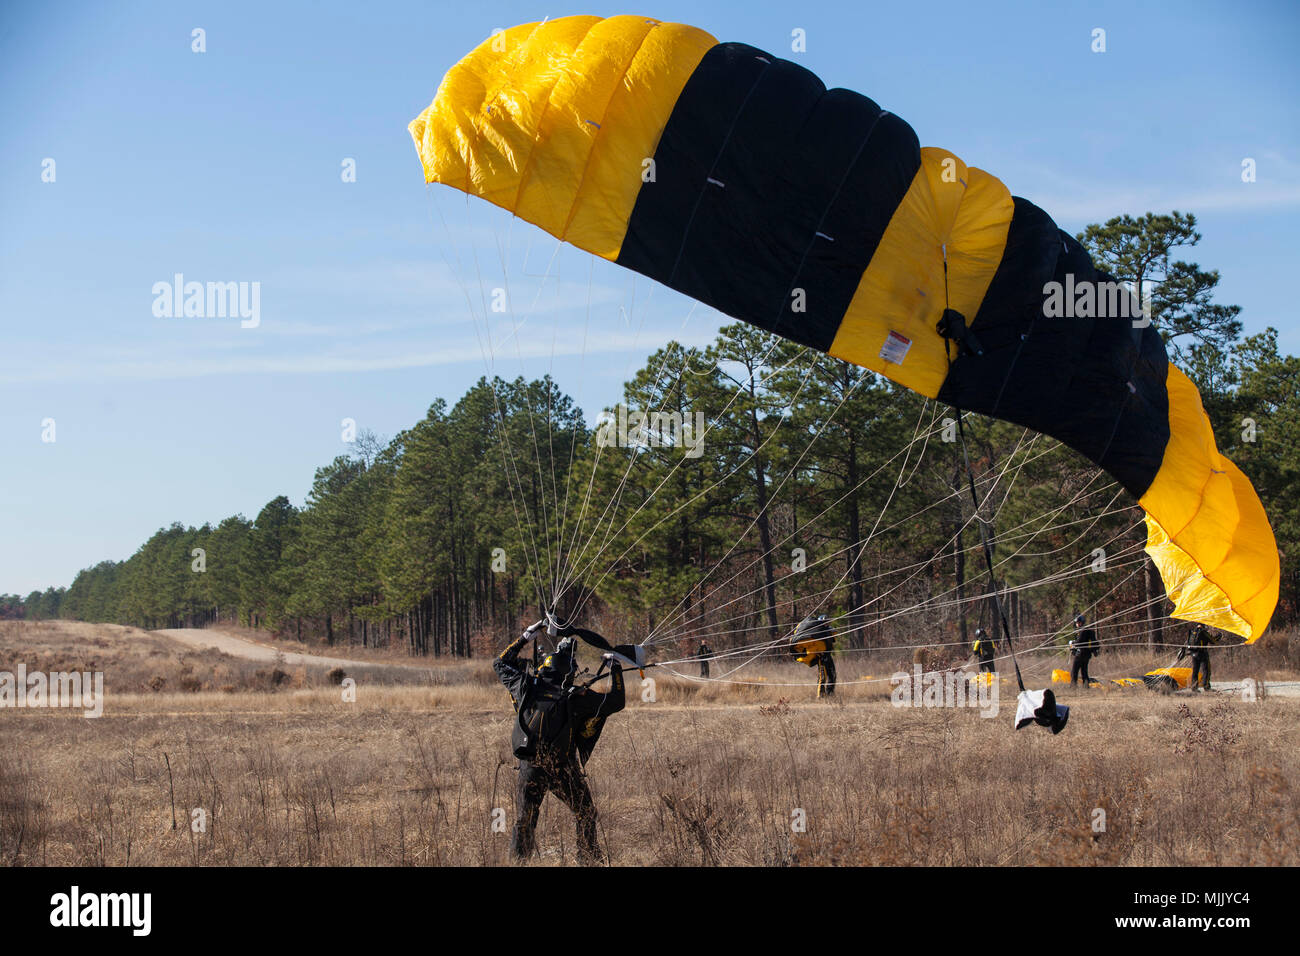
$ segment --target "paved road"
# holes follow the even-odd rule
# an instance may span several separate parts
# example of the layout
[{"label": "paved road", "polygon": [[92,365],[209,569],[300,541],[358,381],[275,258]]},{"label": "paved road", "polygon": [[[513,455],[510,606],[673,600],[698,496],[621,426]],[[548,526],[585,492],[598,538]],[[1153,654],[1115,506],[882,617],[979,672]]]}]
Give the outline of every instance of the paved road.
[{"label": "paved road", "polygon": [[207,629],[163,629],[154,632],[197,650],[214,648],[231,656],[263,663],[275,663],[278,655],[282,656],[283,663],[288,666],[317,666],[329,668],[337,667],[356,670],[378,670],[419,666],[395,662],[390,664],[284,651],[275,646],[248,640],[219,630]]},{"label": "paved road", "polygon": [[[1265,696],[1295,697],[1300,696],[1300,682],[1292,681],[1282,682],[1264,681]],[[1242,681],[1234,681],[1218,682],[1213,683],[1213,689],[1219,692],[1238,695],[1242,692]]]}]

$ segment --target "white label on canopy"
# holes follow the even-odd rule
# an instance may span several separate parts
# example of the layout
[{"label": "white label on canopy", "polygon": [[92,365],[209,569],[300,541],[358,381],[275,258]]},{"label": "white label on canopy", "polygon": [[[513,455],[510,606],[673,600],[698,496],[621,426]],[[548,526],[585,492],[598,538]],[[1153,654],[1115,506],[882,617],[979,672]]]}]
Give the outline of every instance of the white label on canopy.
[{"label": "white label on canopy", "polygon": [[912,343],[910,339],[891,329],[880,352],[880,358],[895,364],[902,364]]}]

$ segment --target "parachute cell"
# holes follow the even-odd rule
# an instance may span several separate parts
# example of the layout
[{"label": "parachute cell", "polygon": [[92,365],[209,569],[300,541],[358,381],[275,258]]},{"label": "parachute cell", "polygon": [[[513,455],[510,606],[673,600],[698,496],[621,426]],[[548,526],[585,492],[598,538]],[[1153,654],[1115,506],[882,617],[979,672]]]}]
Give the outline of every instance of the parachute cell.
[{"label": "parachute cell", "polygon": [[[810,71],[742,43],[720,43],[700,29],[638,17],[570,17],[515,27],[485,41],[446,74],[431,105],[409,125],[429,183],[443,183],[494,203],[565,241],[664,283],[729,315],[878,373],[933,399],[1036,429],[1064,442],[1112,474],[1147,512],[1148,548],[1180,617],[1257,639],[1276,606],[1280,570],[1276,546],[1261,504],[1244,475],[1218,453],[1196,388],[1168,360],[1159,332],[1102,295],[1116,284],[1040,208],[1011,194],[999,180],[941,149],[922,148],[909,125],[859,93],[826,87]],[[1090,313],[1056,318],[1044,306],[1050,284],[1059,289],[1097,289]],[[950,309],[971,337],[955,342],[937,330]]]}]

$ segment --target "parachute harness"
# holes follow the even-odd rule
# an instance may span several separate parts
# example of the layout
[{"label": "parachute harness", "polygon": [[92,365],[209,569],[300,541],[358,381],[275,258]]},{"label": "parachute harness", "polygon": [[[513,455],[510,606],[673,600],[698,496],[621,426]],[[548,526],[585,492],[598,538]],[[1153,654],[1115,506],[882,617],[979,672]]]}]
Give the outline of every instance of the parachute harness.
[{"label": "parachute harness", "polygon": [[[1007,643],[1008,652],[1014,667],[1019,690],[1023,694],[1026,689],[1015,653],[1009,622],[1001,601],[993,563],[992,552],[987,526],[980,513],[980,503],[976,489],[964,431],[963,411],[958,405],[954,405],[969,490],[981,539],[982,548],[989,577],[989,586]],[[950,308],[948,297],[948,268],[945,245],[943,249],[943,261],[945,308],[936,330],[945,338],[945,356],[951,369],[952,358],[948,346],[948,340],[956,341],[959,350],[964,349],[975,355],[982,355],[983,349],[966,324],[964,316]]]}]

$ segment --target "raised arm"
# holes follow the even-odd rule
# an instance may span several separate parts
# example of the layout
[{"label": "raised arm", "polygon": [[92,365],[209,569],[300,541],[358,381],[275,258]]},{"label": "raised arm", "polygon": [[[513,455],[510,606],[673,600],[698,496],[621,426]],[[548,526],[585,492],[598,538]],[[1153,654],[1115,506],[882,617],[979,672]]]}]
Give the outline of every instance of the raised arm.
[{"label": "raised arm", "polygon": [[494,670],[517,704],[526,679],[525,669],[520,664],[518,658],[525,645],[532,639],[539,625],[535,624],[527,629],[492,662]]},{"label": "raised arm", "polygon": [[605,655],[610,665],[610,673],[611,689],[606,693],[599,695],[599,702],[596,709],[598,714],[602,716],[608,716],[625,708],[625,688],[622,667],[618,659],[611,655]]}]

